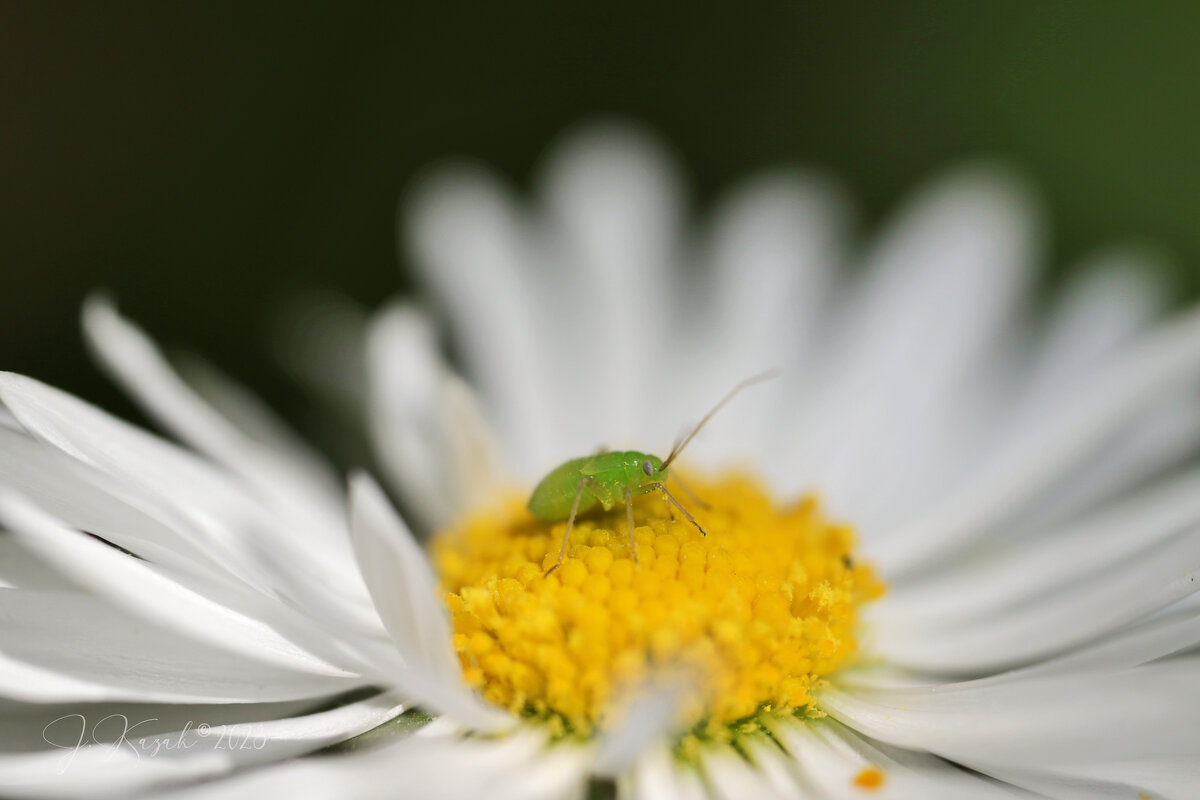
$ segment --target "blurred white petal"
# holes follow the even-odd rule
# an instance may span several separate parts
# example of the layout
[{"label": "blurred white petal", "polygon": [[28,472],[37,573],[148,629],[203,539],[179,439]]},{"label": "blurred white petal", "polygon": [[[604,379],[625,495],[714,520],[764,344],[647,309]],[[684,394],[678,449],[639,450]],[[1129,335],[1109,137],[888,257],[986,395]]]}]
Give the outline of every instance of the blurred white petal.
[{"label": "blurred white petal", "polygon": [[92,298],[83,308],[84,329],[98,358],[134,398],[138,399],[145,410],[184,442],[228,468],[234,474],[261,493],[279,514],[294,522],[294,534],[319,537],[338,545],[338,540],[331,538],[341,500],[326,465],[305,458],[292,447],[283,452],[263,445],[245,434],[208,404],[178,377],[146,335],[120,316],[114,307],[102,298]]},{"label": "blurred white petal", "polygon": [[793,793],[783,794],[774,789],[764,774],[735,750],[727,746],[714,746],[704,752],[702,762],[711,796],[718,800],[739,800],[746,797],[762,798],[766,800],[782,800]]},{"label": "blurred white petal", "polygon": [[438,304],[450,316],[465,365],[494,413],[492,421],[519,467],[527,471],[544,468],[551,449],[547,424],[553,412],[547,391],[551,379],[540,353],[537,306],[527,274],[527,241],[518,212],[493,181],[472,169],[447,170],[442,176],[425,184],[410,206],[407,223],[411,230],[414,262]]},{"label": "blurred white petal", "polygon": [[873,550],[887,574],[897,574],[953,553],[990,532],[1017,509],[1051,486],[1083,461],[1148,405],[1168,391],[1200,379],[1200,315],[1193,311],[1155,329],[1096,379],[1077,391],[1075,400],[1007,444],[976,479],[925,516],[892,531]]},{"label": "blurred white petal", "polygon": [[[575,423],[562,434],[562,445],[578,449],[554,451],[561,460],[609,441],[625,444],[658,433],[647,410],[651,406],[679,407],[675,396],[653,391],[659,349],[672,339],[671,332],[679,321],[674,300],[684,291],[676,269],[681,242],[684,199],[677,172],[659,143],[631,125],[614,122],[589,126],[568,135],[548,154],[537,182],[559,270],[570,276],[570,288],[552,301],[566,325],[575,329],[578,346],[567,353],[571,365],[553,374],[560,400],[556,412]],[[604,387],[627,387],[627,391],[603,392]]]},{"label": "blurred white petal", "polygon": [[497,490],[502,465],[494,437],[469,388],[443,362],[437,352],[432,326],[417,309],[396,305],[379,313],[370,326],[367,342],[368,418],[378,456],[401,494],[430,531],[442,528],[470,509],[482,506]]},{"label": "blurred white petal", "polygon": [[[816,337],[829,307],[837,265],[845,258],[848,212],[840,188],[818,175],[789,173],[762,177],[736,189],[716,208],[702,255],[712,264],[710,276],[688,272],[672,290],[672,303],[680,308],[665,351],[674,356],[662,366],[655,394],[670,392],[697,399],[716,398],[758,369],[775,367],[784,371],[782,377],[741,400],[740,413],[719,418],[693,448],[690,458],[704,463],[717,461],[711,454],[756,456],[769,468],[786,460],[788,448],[779,447],[779,437],[794,416],[793,399],[802,388],[820,344]],[[650,404],[657,430],[671,431],[681,426],[676,403],[663,408]]]},{"label": "blurred white petal", "polygon": [[[1011,319],[1031,275],[1037,236],[1028,211],[1029,202],[1009,175],[981,167],[954,172],[926,189],[906,207],[868,256],[863,284],[853,288],[830,342],[824,349],[827,365],[815,380],[816,395],[802,417],[805,434],[799,443],[805,478],[822,487],[837,514],[860,509],[891,480],[910,480],[912,471],[937,467],[938,429],[975,370]],[[914,463],[913,452],[923,455]]]}]

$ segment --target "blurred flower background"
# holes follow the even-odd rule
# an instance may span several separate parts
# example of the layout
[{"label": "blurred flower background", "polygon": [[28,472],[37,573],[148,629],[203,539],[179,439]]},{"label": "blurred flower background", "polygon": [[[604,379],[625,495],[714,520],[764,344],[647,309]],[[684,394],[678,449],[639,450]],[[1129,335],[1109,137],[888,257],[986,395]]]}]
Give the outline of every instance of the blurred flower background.
[{"label": "blurred flower background", "polygon": [[[395,206],[410,181],[438,158],[470,154],[525,186],[543,148],[569,126],[606,112],[641,120],[678,150],[697,211],[703,213],[725,187],[760,168],[784,164],[818,165],[853,189],[860,225],[868,230],[929,174],[966,156],[1004,156],[1030,173],[1050,215],[1046,288],[1096,247],[1132,237],[1160,244],[1181,265],[1162,273],[1174,298],[1192,298],[1200,286],[1200,166],[1194,138],[1200,126],[1200,51],[1193,45],[1200,9],[1181,3],[937,2],[889,5],[772,3],[735,11],[659,3],[592,6],[543,2],[446,9],[436,5],[308,3],[279,14],[206,4],[108,4],[87,8],[24,3],[2,11],[4,109],[0,153],[1,363],[131,416],[133,407],[88,363],[78,334],[77,311],[87,291],[107,287],[127,312],[166,343],[185,343],[265,394],[272,405],[305,424],[317,413],[276,368],[264,340],[271,301],[296,289],[331,286],[372,307],[397,290]],[[412,286],[411,266],[402,254],[399,287]]]}]

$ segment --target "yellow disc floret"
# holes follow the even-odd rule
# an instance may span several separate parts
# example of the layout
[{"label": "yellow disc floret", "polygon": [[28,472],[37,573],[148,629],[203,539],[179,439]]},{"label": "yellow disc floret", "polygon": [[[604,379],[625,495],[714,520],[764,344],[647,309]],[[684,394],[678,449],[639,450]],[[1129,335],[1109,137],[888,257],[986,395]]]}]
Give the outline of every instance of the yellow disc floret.
[{"label": "yellow disc floret", "polygon": [[687,720],[711,731],[766,711],[797,714],[809,706],[815,683],[855,657],[857,606],[884,591],[868,566],[852,561],[853,530],[827,520],[814,497],[779,508],[756,480],[741,475],[710,482],[689,480],[709,507],[693,509],[709,535],[672,513],[658,496],[639,497],[634,503],[636,563],[631,550],[623,507],[578,518],[562,566],[550,575],[566,522],[548,523],[531,517],[516,496],[502,507],[473,515],[435,539],[435,557],[453,618],[455,643],[467,680],[491,701],[519,713],[545,717],[584,735],[602,723],[615,697],[657,668],[686,665],[699,677]]}]

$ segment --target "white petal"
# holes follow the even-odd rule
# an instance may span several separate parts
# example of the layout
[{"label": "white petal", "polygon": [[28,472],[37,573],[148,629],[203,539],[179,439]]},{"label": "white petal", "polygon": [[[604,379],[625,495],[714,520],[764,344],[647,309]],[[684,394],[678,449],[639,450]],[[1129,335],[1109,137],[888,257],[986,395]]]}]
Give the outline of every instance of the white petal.
[{"label": "white petal", "polygon": [[[137,563],[199,595],[271,626],[302,646],[343,667],[346,663],[341,642],[351,630],[374,631],[380,643],[387,637],[376,615],[372,629],[369,616],[363,623],[361,613],[375,613],[365,606],[357,617],[350,609],[340,614],[331,634],[318,628],[313,621],[322,615],[331,616],[328,608],[344,608],[338,598],[320,589],[280,558],[277,549],[258,559],[230,559],[220,545],[226,541],[214,520],[180,508],[50,448],[23,433],[0,428],[0,485],[13,487],[70,526],[97,535],[147,560]],[[310,604],[292,603],[303,612],[288,607],[275,596],[275,588],[302,588],[290,594],[312,598]],[[30,585],[29,575],[8,580],[18,586]],[[71,559],[72,550],[47,555],[52,559]],[[140,614],[154,611],[130,595]],[[85,583],[98,576],[80,576]]]},{"label": "white petal", "polygon": [[748,762],[740,753],[728,746],[714,747],[704,749],[701,758],[701,764],[708,781],[711,793],[715,800],[740,800],[747,797],[762,798],[766,800],[782,800],[786,795],[779,793],[756,767]]},{"label": "white petal", "polygon": [[1116,790],[1123,791],[1122,798],[1135,797],[1138,791],[1152,797],[1173,798],[1184,798],[1192,794],[1200,783],[1200,760],[1187,756],[1176,758],[1151,758],[1136,760],[1091,761],[1065,766],[1057,766],[1053,773],[1080,779],[1091,779],[1111,782]]},{"label": "white petal", "polygon": [[545,327],[546,346],[554,348],[556,408],[565,429],[555,454],[562,459],[595,449],[597,445],[622,446],[665,436],[645,407],[657,405],[674,421],[681,410],[674,393],[654,390],[661,347],[677,324],[675,298],[685,291],[673,270],[680,255],[683,195],[674,165],[654,139],[633,126],[612,123],[588,125],[564,138],[546,158],[538,183],[547,223],[554,237],[553,264],[560,285],[554,322]]},{"label": "white petal", "polygon": [[446,367],[437,351],[432,326],[422,314],[412,307],[394,306],[380,312],[372,322],[367,339],[368,416],[377,453],[407,503],[418,512],[427,529],[436,530],[450,524],[464,512],[488,502],[499,486],[499,457],[495,440],[468,387]]},{"label": "white petal", "polygon": [[[1188,651],[1200,644],[1200,608],[1177,604],[1161,614],[1142,620],[1098,641],[1067,653],[1014,670],[974,680],[969,685],[977,687],[1029,677],[1131,669],[1173,655]],[[919,687],[939,684],[938,679],[892,668],[858,668],[839,674],[838,684],[848,689],[870,690]]]},{"label": "white petal", "polygon": [[1193,608],[1179,608],[1170,610],[1162,616],[1145,621],[1094,644],[1056,659],[1038,663],[1026,669],[1026,674],[1049,674],[1085,671],[1127,669],[1186,650],[1200,644],[1200,612]]},{"label": "white petal", "polygon": [[91,676],[75,677],[11,658],[0,651],[0,697],[34,703],[77,702],[101,702],[113,700],[154,702],[158,701],[180,703],[202,701],[206,699],[176,695],[168,692],[154,693],[141,688],[116,687],[107,685],[102,680],[92,680]]},{"label": "white petal", "polygon": [[1200,470],[1192,470],[1167,481],[1157,483],[1119,503],[1107,506],[1072,524],[1025,537],[1010,536],[992,543],[985,561],[960,563],[956,568],[918,582],[900,585],[870,614],[877,624],[886,624],[886,620],[918,619],[923,622],[973,620],[1119,563],[1149,549],[1192,524],[1200,522]]},{"label": "white petal", "polygon": [[361,472],[351,479],[351,534],[358,561],[386,628],[407,658],[424,660],[439,671],[444,670],[456,678],[461,674],[450,644],[450,624],[446,610],[440,603],[438,586],[425,555],[375,482]]},{"label": "white petal", "polygon": [[989,618],[963,621],[960,625],[923,624],[917,619],[902,627],[899,621],[876,627],[874,646],[889,662],[934,674],[960,674],[1015,666],[1086,643],[1103,634],[1165,607],[1200,590],[1200,528],[1195,528],[1116,567],[1069,586],[1038,601]]},{"label": "white petal", "polygon": [[873,552],[886,572],[895,575],[951,554],[983,536],[1048,487],[1082,463],[1148,405],[1177,388],[1193,381],[1200,366],[1200,313],[1191,313],[1159,328],[1096,379],[1079,389],[1076,400],[1011,441],[973,482],[926,516],[889,532]]},{"label": "white petal", "polygon": [[106,474],[18,431],[0,430],[0,483],[31,499],[73,528],[97,535],[145,560],[146,566],[211,599],[288,630],[307,626],[303,619],[294,617],[291,624],[272,611],[283,609],[270,594],[269,583],[245,558],[231,557],[229,532],[211,517],[176,504],[122,478]]},{"label": "white petal", "polygon": [[701,793],[691,791],[683,777],[680,765],[665,742],[657,742],[650,745],[638,761],[628,778],[626,791],[618,794],[623,798],[627,795],[635,800],[691,800],[696,797],[703,797]]},{"label": "white petal", "polygon": [[694,682],[689,675],[661,675],[624,697],[614,701],[614,708],[624,709],[601,735],[592,769],[593,773],[602,776],[614,777],[626,771],[654,741],[673,739],[680,709]]},{"label": "white petal", "polygon": [[551,450],[551,429],[546,423],[553,411],[547,391],[551,382],[541,350],[538,308],[531,291],[532,281],[526,273],[530,259],[528,233],[512,202],[490,178],[472,169],[444,169],[437,178],[426,182],[408,207],[406,222],[411,238],[415,263],[437,302],[455,324],[456,337],[465,365],[495,416],[492,420],[508,450],[524,471],[543,468]]},{"label": "white petal", "polygon": [[[354,670],[365,676],[372,676],[377,683],[386,683],[392,675],[405,669],[405,661],[397,650],[381,620],[368,592],[364,606],[340,601],[312,583],[303,573],[293,568],[270,549],[251,546],[252,557],[257,567],[268,576],[278,598],[295,614],[309,621],[324,633],[326,638],[341,656],[328,656],[337,664],[350,663]],[[316,647],[306,639],[305,646],[316,653]]]},{"label": "white petal", "polygon": [[1162,310],[1165,304],[1164,292],[1151,276],[1166,274],[1166,269],[1153,254],[1129,247],[1099,254],[1073,269],[1073,275],[1051,313],[1049,328],[1036,347],[1035,358],[1018,404],[1017,415],[1032,418],[1071,396],[1076,381],[1143,330]]},{"label": "white petal", "polygon": [[741,741],[746,757],[767,783],[779,795],[786,798],[805,798],[818,796],[813,792],[811,782],[799,772],[794,758],[783,750],[777,742],[754,736]]},{"label": "white petal", "polygon": [[70,583],[25,548],[16,543],[13,536],[6,533],[0,533],[0,588],[14,588],[56,590],[60,591],[72,588]]},{"label": "white petal", "polygon": [[268,769],[248,773],[232,779],[171,794],[171,798],[237,800],[259,800],[263,797],[287,797],[301,800],[336,797],[345,800],[382,800],[440,798],[447,800],[474,800],[482,796],[499,800],[569,800],[584,797],[583,764],[575,747],[563,746],[547,750],[541,738],[528,735],[511,736],[492,741],[484,739],[461,740],[449,735],[425,736],[422,731],[399,742],[336,758],[304,759]]},{"label": "white petal", "polygon": [[226,574],[226,569],[208,548],[201,549],[180,523],[179,515],[153,499],[31,437],[25,431],[0,428],[0,484],[29,497],[74,527],[96,534],[117,545],[159,563],[214,576]]},{"label": "white petal", "polygon": [[461,668],[452,646],[449,619],[439,597],[437,585],[424,554],[376,484],[364,475],[357,475],[351,481],[351,532],[360,567],[382,619],[408,666],[404,674],[395,677],[397,688],[412,690],[420,702],[477,729],[490,731],[513,725],[514,720],[506,714],[485,705],[472,694],[463,681]]},{"label": "white petal", "polygon": [[[159,730],[154,710],[65,714],[40,730],[51,748],[32,753],[0,755],[0,789],[8,796],[35,797],[125,797],[161,784],[181,783],[222,774],[236,768],[286,759],[360,734],[399,714],[404,709],[386,696],[379,696],[324,712],[282,719],[221,724],[204,715],[188,719],[184,728]],[[191,708],[191,713],[204,714],[204,709]]]},{"label": "white petal", "polygon": [[994,347],[1029,279],[1035,238],[1027,201],[1009,174],[978,167],[957,171],[928,187],[903,213],[868,258],[869,273],[850,299],[827,351],[829,369],[814,380],[819,393],[812,408],[800,415],[805,432],[800,453],[811,481],[814,477],[838,513],[848,513],[868,502],[892,481],[901,480],[931,458],[929,434],[938,432],[949,407],[958,402],[980,358]]},{"label": "white petal", "polygon": [[117,419],[76,398],[23,376],[8,373],[0,374],[0,398],[33,436],[137,491],[153,493],[190,516],[191,531],[201,536],[207,546],[218,549],[228,566],[245,568],[253,564],[252,547],[264,547],[289,554],[286,567],[303,573],[305,581],[322,588],[333,598],[366,605],[365,591],[346,547],[346,556],[304,536],[296,536],[286,522],[257,502],[239,484],[200,458]]},{"label": "white petal", "polygon": [[1200,448],[1200,400],[1190,391],[1170,394],[1147,408],[1108,443],[1097,449],[1087,463],[1080,465],[1049,491],[1038,497],[1014,517],[1010,525],[1021,528],[1040,527],[1068,520],[1153,479],[1160,479],[1169,471],[1187,462]]},{"label": "white petal", "polygon": [[[6,658],[0,665],[0,695],[33,702],[78,700],[95,701],[117,699],[165,702],[261,702],[321,696],[353,688],[357,682],[278,669],[197,644],[179,635],[138,622],[95,596],[19,589],[0,590],[0,650]],[[37,673],[48,673],[44,680]]]},{"label": "white petal", "polygon": [[143,408],[176,436],[224,466],[263,495],[282,514],[293,522],[294,535],[318,537],[343,546],[345,541],[332,538],[339,529],[342,502],[332,476],[324,464],[305,458],[291,449],[281,452],[262,445],[233,425],[185,384],[168,364],[152,341],[101,298],[90,299],[83,311],[84,330],[99,360]]},{"label": "white petal", "polygon": [[870,743],[833,722],[801,722],[780,718],[769,720],[769,727],[776,738],[796,761],[797,770],[821,797],[842,798],[862,798],[867,792],[856,786],[855,780],[864,769],[876,768],[883,773],[883,785],[870,794],[882,798],[925,798],[929,800],[969,800],[973,798],[996,798],[1011,797],[1016,793],[966,773],[929,754],[898,750]]},{"label": "white petal", "polygon": [[0,495],[0,518],[24,544],[75,581],[127,610],[132,614],[203,643],[279,668],[340,678],[354,678],[352,674],[332,667],[283,637],[261,621],[247,617],[193,592],[165,577],[144,562],[133,558],[95,539],[70,530],[22,498],[11,495]]},{"label": "white petal", "polygon": [[822,691],[819,698],[822,709],[858,732],[904,748],[927,751],[957,761],[1003,764],[1032,768],[1061,763],[1183,756],[1200,752],[1200,673],[1194,659],[1179,659],[1121,672],[1039,676],[975,685],[970,683],[928,688],[884,690],[873,692]]},{"label": "white petal", "polygon": [[206,360],[192,353],[179,353],[172,362],[182,379],[219,414],[245,436],[258,443],[277,456],[291,462],[291,468],[298,472],[307,484],[322,492],[325,502],[331,502],[339,509],[344,506],[343,488],[335,472],[322,455],[307,442],[283,419],[254,393]]},{"label": "white petal", "polygon": [[[761,455],[766,469],[779,454],[778,439],[781,418],[790,422],[796,396],[807,370],[806,359],[829,301],[835,270],[843,255],[847,213],[840,189],[819,175],[772,173],[736,189],[715,210],[706,256],[712,263],[711,276],[689,274],[672,292],[674,303],[686,309],[670,332],[659,386],[699,402],[720,397],[740,380],[761,369],[775,367],[784,370],[785,376],[739,401],[739,410],[716,419],[690,454],[693,460],[719,455],[724,461],[746,455]],[[690,401],[643,409],[659,421],[655,428],[664,432],[679,429],[686,420],[668,417]]]},{"label": "white petal", "polygon": [[1138,797],[1139,788],[1098,779],[1092,776],[1065,777],[1048,770],[1034,770],[1011,766],[996,766],[983,762],[968,762],[966,766],[1034,793],[1038,797],[1051,797],[1063,800],[1125,800],[1132,797]]},{"label": "white petal", "polygon": [[29,703],[0,697],[0,753],[7,754],[31,753],[47,749],[48,744],[44,732],[50,726],[54,742],[69,741],[73,731],[78,739],[78,725],[68,726],[71,721],[78,722],[78,714],[95,722],[115,715],[137,720],[151,720],[138,729],[146,733],[168,732],[182,729],[189,721],[204,720],[215,725],[278,719],[307,714],[328,701],[307,699],[270,703],[233,703],[213,704],[112,702]]}]

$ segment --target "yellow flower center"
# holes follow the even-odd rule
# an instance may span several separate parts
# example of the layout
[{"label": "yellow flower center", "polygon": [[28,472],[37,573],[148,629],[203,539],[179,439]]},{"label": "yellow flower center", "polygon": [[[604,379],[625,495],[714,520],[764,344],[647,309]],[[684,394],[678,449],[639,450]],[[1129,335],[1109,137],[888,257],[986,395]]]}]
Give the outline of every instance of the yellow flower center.
[{"label": "yellow flower center", "polygon": [[686,706],[687,722],[713,734],[763,712],[814,713],[811,691],[822,677],[845,665],[857,654],[856,618],[859,605],[882,594],[884,588],[867,565],[852,560],[853,529],[828,520],[812,496],[789,506],[777,506],[758,481],[744,475],[711,481],[689,480],[707,508],[685,501],[709,535],[704,536],[655,493],[634,500],[636,564],[632,556],[624,507],[578,517],[561,567],[547,577],[544,572],[555,563],[567,521],[546,523],[529,515],[520,496],[469,517],[434,540],[434,553],[453,619],[455,644],[468,682],[492,702],[518,713],[545,718],[560,729],[587,735],[602,723],[622,690],[635,688],[653,669],[688,664],[700,678]]}]

